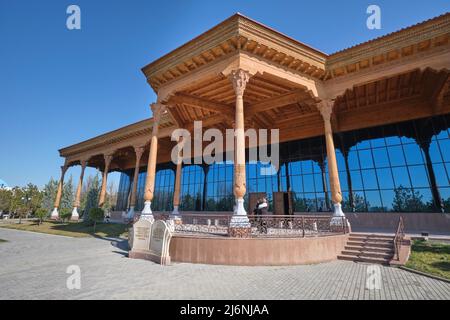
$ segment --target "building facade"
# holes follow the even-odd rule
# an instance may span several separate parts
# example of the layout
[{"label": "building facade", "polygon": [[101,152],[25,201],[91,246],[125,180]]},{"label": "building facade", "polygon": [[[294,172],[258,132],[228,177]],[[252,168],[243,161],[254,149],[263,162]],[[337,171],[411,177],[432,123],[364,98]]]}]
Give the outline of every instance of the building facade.
[{"label": "building facade", "polygon": [[[295,212],[333,212],[336,216],[346,212],[450,212],[450,14],[443,15],[387,35],[329,55],[308,46],[246,17],[237,14],[170,53],[142,68],[148,83],[157,95],[157,102],[152,105],[153,117],[60,150],[60,154],[64,159],[61,182],[68,167],[78,165],[98,168],[103,176],[99,205],[104,202],[108,172],[122,171],[116,210],[149,214],[153,211],[183,212],[190,211],[233,211],[237,221],[244,224],[249,193],[266,192],[272,210],[272,194],[278,191],[292,191]],[[177,127],[194,133],[194,121],[202,121],[204,131],[212,127],[224,133],[227,128],[244,129],[279,129],[280,168],[275,175],[261,175],[262,162],[248,162],[249,147],[243,135],[236,134],[234,160],[214,163],[176,164],[170,159],[176,142],[170,136]],[[83,168],[73,212],[77,211],[83,178]],[[61,187],[54,204],[56,216],[61,194]]]}]

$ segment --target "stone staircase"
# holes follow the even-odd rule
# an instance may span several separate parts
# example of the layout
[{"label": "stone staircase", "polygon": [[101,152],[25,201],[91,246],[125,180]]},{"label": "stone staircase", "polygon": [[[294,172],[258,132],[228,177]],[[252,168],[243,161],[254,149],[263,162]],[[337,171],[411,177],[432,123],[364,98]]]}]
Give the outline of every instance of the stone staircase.
[{"label": "stone staircase", "polygon": [[357,262],[364,262],[368,263],[388,265],[392,259],[394,254],[394,236],[363,233],[351,233],[346,244],[345,248],[338,257],[339,260],[347,260]]}]

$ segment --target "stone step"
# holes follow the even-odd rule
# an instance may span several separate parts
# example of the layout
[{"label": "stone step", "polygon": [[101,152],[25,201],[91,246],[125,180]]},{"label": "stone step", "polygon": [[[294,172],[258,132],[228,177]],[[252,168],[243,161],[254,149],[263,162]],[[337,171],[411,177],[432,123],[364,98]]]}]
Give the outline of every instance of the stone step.
[{"label": "stone step", "polygon": [[390,248],[374,247],[362,246],[358,246],[354,245],[350,246],[346,245],[345,248],[345,250],[358,251],[368,251],[373,252],[392,253],[393,255],[394,251],[394,250]]},{"label": "stone step", "polygon": [[341,252],[343,255],[354,256],[360,258],[366,258],[364,257],[374,258],[391,259],[393,256],[393,254],[389,252],[385,253],[386,252],[363,251],[353,250],[345,250]]},{"label": "stone step", "polygon": [[389,259],[384,258],[364,257],[357,257],[359,256],[340,254],[342,255],[338,255],[338,259],[340,260],[344,260],[356,262],[362,262],[376,264],[389,265]]},{"label": "stone step", "polygon": [[357,238],[382,239],[394,240],[394,236],[386,235],[372,234],[354,233],[350,233],[350,237]]},{"label": "stone step", "polygon": [[383,234],[371,233],[363,233],[353,232],[349,234],[349,236],[356,237],[368,237],[385,238],[392,239],[395,237],[392,235]]},{"label": "stone step", "polygon": [[370,242],[385,243],[393,243],[394,240],[393,239],[371,238],[353,237],[351,236],[347,239],[350,241]]},{"label": "stone step", "polygon": [[353,246],[368,247],[372,247],[383,248],[392,249],[393,247],[393,243],[378,242],[370,241],[355,241],[349,240],[347,243],[348,246]]}]

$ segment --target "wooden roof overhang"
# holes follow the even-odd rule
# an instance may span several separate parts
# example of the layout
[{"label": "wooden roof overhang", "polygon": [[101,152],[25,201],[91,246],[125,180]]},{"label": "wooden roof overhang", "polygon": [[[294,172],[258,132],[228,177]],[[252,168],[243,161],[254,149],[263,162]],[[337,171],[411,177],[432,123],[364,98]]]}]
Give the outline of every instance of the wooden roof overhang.
[{"label": "wooden roof overhang", "polygon": [[[323,135],[323,120],[316,108],[316,103],[321,100],[334,100],[334,108],[332,120],[333,131],[338,132],[402,121],[450,112],[450,14],[448,13],[416,25],[330,55],[321,52],[250,19],[237,14],[170,53],[142,68],[148,82],[158,96],[158,100],[168,106],[168,112],[164,117],[160,137],[167,137],[173,129],[180,127],[192,130],[194,120],[202,120],[204,129],[215,128],[222,130],[233,127],[235,95],[229,76],[232,70],[239,68],[249,71],[252,75],[244,93],[245,126],[255,128],[280,129],[280,141],[285,141]],[[130,152],[129,147],[149,140],[152,123],[149,119],[60,150],[60,154],[73,163],[96,152],[98,156],[112,149]],[[172,144],[169,138],[164,138],[157,156],[159,163],[169,159],[167,150]],[[118,161],[113,167],[134,166],[133,161]],[[102,159],[91,158],[96,165],[101,166]]]},{"label": "wooden roof overhang", "polygon": [[325,75],[325,54],[304,44],[294,40],[250,19],[236,14],[217,26],[163,57],[142,68],[148,82],[157,94],[160,102],[167,104],[172,117],[179,127],[192,130],[192,122],[202,120],[204,129],[212,127],[222,130],[233,127],[235,95],[229,75],[231,71],[240,68],[250,72],[252,76],[245,89],[244,98],[246,128],[273,128],[277,126],[276,122],[281,117],[294,117],[310,113],[319,116],[315,105],[318,92],[316,85]]},{"label": "wooden roof overhang", "polygon": [[[93,138],[59,150],[60,155],[65,158],[68,166],[79,164],[84,160],[88,160],[88,166],[103,170],[104,166],[104,155],[110,154],[114,155],[113,160],[110,167],[112,171],[119,171],[124,169],[133,167],[135,159],[134,147],[142,146],[147,149],[149,148],[149,143],[153,126],[153,117],[118,129]],[[170,136],[173,129],[174,125],[169,115],[166,113],[162,115],[159,132],[159,137],[162,142],[160,146],[160,153],[163,157],[171,151],[171,145]],[[144,152],[141,161],[143,165],[148,161],[148,152]]]}]

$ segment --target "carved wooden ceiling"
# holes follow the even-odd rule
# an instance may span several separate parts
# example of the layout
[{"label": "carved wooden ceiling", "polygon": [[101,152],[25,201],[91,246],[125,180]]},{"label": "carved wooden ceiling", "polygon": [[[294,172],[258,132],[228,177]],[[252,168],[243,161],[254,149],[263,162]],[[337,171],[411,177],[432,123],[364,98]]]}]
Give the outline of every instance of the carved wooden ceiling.
[{"label": "carved wooden ceiling", "polygon": [[[168,112],[164,117],[159,130],[164,132],[160,145],[161,154],[168,154],[172,142],[164,135],[178,126],[192,130],[194,121],[202,120],[204,129],[212,127],[222,130],[232,127],[234,120],[235,93],[230,79],[219,72],[198,79],[190,84],[190,75],[201,71],[237,55],[245,54],[249,59],[275,67],[283,73],[258,72],[250,78],[244,93],[245,128],[279,128],[281,141],[320,135],[323,131],[323,121],[315,105],[322,98],[286,75],[291,74],[299,76],[320,85],[330,83],[334,86],[341,84],[343,93],[336,97],[333,115],[333,127],[335,131],[350,130],[359,126],[368,126],[387,121],[394,121],[393,117],[415,117],[450,112],[450,83],[448,58],[450,49],[450,13],[371,41],[328,55],[243,16],[236,15],[168,54],[153,62],[142,69],[151,87],[157,92],[182,79],[189,79],[182,89],[171,92],[163,102],[169,107]],[[95,155],[92,159],[92,166],[102,166],[103,160],[101,154],[113,149],[117,152],[111,168],[120,168],[130,161],[133,151],[129,146],[148,142],[153,120],[148,119],[60,150],[60,154],[76,162],[85,157]],[[390,69],[400,70],[387,76],[383,72]],[[415,67],[402,67],[412,61],[417,62]],[[436,61],[437,68],[423,68]]]}]

